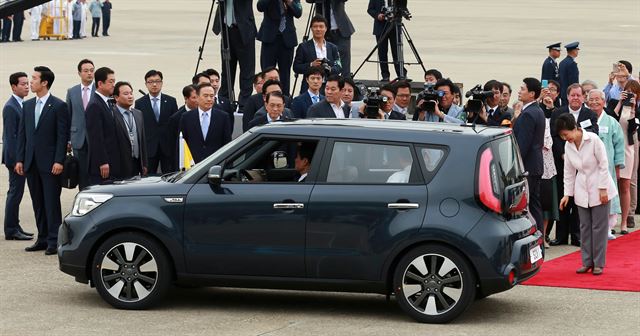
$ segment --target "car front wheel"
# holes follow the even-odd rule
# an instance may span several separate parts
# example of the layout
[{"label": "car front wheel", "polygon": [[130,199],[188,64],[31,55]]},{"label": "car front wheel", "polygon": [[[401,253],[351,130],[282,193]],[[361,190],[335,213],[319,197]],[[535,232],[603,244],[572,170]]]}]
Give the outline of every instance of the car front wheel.
[{"label": "car front wheel", "polygon": [[132,232],[127,232],[114,235],[101,244],[93,258],[92,278],[98,292],[103,299],[113,306],[120,309],[146,309],[157,303],[167,291],[171,282],[170,264],[166,254],[160,245],[153,239],[143,234]]},{"label": "car front wheel", "polygon": [[394,290],[398,303],[402,309],[417,321],[425,323],[446,323],[457,317],[468,307],[475,297],[475,278],[467,261],[457,252],[444,246],[436,245],[428,245],[415,248],[402,257],[395,270],[394,277]]}]

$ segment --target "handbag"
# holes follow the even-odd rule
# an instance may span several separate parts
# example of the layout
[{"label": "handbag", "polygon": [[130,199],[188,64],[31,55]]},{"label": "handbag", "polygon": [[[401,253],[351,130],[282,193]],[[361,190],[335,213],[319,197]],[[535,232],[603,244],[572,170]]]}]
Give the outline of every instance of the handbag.
[{"label": "handbag", "polygon": [[79,178],[79,162],[77,158],[73,154],[72,150],[67,152],[67,153],[63,163],[63,171],[60,175],[61,182],[61,186],[68,189],[73,189],[77,187]]}]

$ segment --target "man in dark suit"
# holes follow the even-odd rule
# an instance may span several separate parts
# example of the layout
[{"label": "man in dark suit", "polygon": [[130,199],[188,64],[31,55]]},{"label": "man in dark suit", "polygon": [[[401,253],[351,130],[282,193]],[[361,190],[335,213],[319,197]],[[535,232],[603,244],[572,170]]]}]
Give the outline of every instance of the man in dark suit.
[{"label": "man in dark suit", "polygon": [[[598,134],[599,130],[597,122],[598,118],[594,112],[584,106],[584,98],[582,88],[577,82],[569,86],[566,98],[568,105],[554,109],[550,118],[550,130],[553,140],[553,145],[552,147],[557,174],[558,188],[558,195],[560,199],[564,194],[564,184],[562,183],[564,176],[564,156],[565,142],[558,133],[555,127],[555,122],[560,115],[567,113],[571,113],[576,119],[576,124],[584,130]],[[572,197],[566,207],[560,211],[560,217],[556,227],[556,239],[551,241],[550,245],[554,246],[559,245],[564,245],[569,243],[569,236],[571,236],[571,245],[580,246],[578,212]]]},{"label": "man in dark suit", "polygon": [[284,104],[285,99],[283,94],[279,91],[275,91],[267,94],[265,104],[265,113],[256,114],[256,116],[250,123],[250,127],[253,127],[279,121],[287,120],[292,119],[293,116],[289,110],[284,108]]},{"label": "man in dark suit", "polygon": [[[561,61],[559,67],[559,72],[560,90],[561,95],[566,94],[567,90],[570,85],[575,83],[579,83],[579,71],[578,66],[575,59],[578,55],[579,51],[579,42],[573,42],[566,45],[567,54],[566,58]],[[567,102],[562,100],[563,106],[567,106]]]},{"label": "man in dark suit", "polygon": [[2,148],[2,163],[7,167],[9,176],[7,196],[5,205],[4,220],[4,232],[6,240],[28,240],[32,239],[32,234],[25,232],[21,227],[19,223],[19,207],[24,193],[25,177],[17,174],[14,170],[16,162],[16,157],[17,145],[20,122],[23,115],[22,105],[24,98],[29,94],[29,86],[27,73],[22,72],[13,73],[9,78],[9,82],[13,93],[4,106],[2,113],[3,123]]},{"label": "man in dark suit", "polygon": [[94,78],[94,65],[92,61],[87,59],[82,59],[77,66],[81,83],[72,87],[67,91],[66,102],[71,114],[70,141],[74,156],[77,158],[79,165],[79,190],[83,190],[90,185],[89,180],[89,167],[88,146],[86,126],[86,113],[85,111],[91,97],[95,91]]},{"label": "man in dark suit", "polygon": [[513,128],[513,133],[516,138],[525,169],[529,174],[527,177],[529,189],[529,209],[539,231],[544,233],[542,206],[540,196],[540,185],[541,177],[544,172],[544,166],[542,154],[542,147],[544,142],[545,122],[545,116],[537,101],[541,92],[541,85],[540,81],[534,78],[525,78],[519,92],[519,99],[523,104],[523,110],[515,121]]},{"label": "man in dark suit", "polygon": [[491,80],[484,84],[483,91],[493,91],[494,95],[486,99],[485,104],[485,109],[486,113],[478,115],[485,121],[486,125],[491,126],[501,126],[505,120],[511,120],[512,116],[502,111],[499,106],[502,93],[503,87],[502,83],[496,80]]},{"label": "man in dark suit", "polygon": [[115,178],[127,179],[136,176],[146,176],[148,163],[146,152],[146,140],[142,112],[133,108],[134,100],[133,90],[131,86],[128,82],[117,82],[114,87],[113,94],[115,100],[115,104],[112,109],[115,125],[117,144],[120,155],[121,171],[112,173]]},{"label": "man in dark suit", "polygon": [[[389,81],[390,75],[388,63],[388,47],[390,41],[392,55],[397,76],[400,77],[399,65],[397,62],[398,58],[397,49],[397,35],[395,25],[387,21],[382,9],[386,6],[386,0],[370,0],[368,7],[367,12],[374,20],[373,29],[373,33],[376,37],[376,40],[378,44],[378,57],[381,73],[382,81]],[[382,41],[383,34],[389,29],[391,29],[391,31],[387,37]],[[404,71],[404,75],[406,78],[407,71],[405,67]]]},{"label": "man in dark suit", "polygon": [[[216,93],[214,100],[214,105],[219,109],[226,112],[229,116],[231,124],[232,131],[235,120],[234,114],[235,110],[234,106],[232,106],[232,102],[226,97],[219,95],[220,87],[220,75],[218,71],[214,69],[206,69],[203,73],[209,77],[209,81]],[[194,108],[197,107],[197,97],[196,102]],[[194,84],[194,90],[196,85],[198,84]]]},{"label": "man in dark suit", "polygon": [[0,40],[0,42],[8,42],[10,41],[10,37],[12,30],[12,17],[14,16],[8,16],[3,18],[2,19],[2,32]]},{"label": "man in dark suit", "polygon": [[299,0],[259,0],[257,4],[258,11],[263,12],[264,17],[257,35],[257,39],[262,42],[260,56],[261,69],[276,66],[282,71],[282,76],[283,91],[286,95],[290,95],[290,71],[292,64],[294,51],[294,47],[298,44],[296,32],[293,18],[300,18],[302,14],[302,6]]},{"label": "man in dark suit", "polygon": [[58,229],[62,221],[61,206],[60,201],[61,187],[59,176],[62,172],[69,132],[69,113],[65,102],[50,94],[49,90],[55,78],[54,73],[48,68],[44,66],[39,66],[34,68],[30,84],[31,90],[37,96],[23,103],[23,117],[20,121],[16,158],[15,171],[20,175],[26,175],[38,229],[37,241],[31,246],[24,249],[28,251],[34,251],[45,250],[45,255],[52,255],[57,254],[57,243]]},{"label": "man in dark suit", "polygon": [[[328,24],[325,18],[321,16],[315,16],[310,22],[313,38],[298,45],[294,61],[293,68],[294,72],[298,74],[305,74],[310,67],[317,66],[322,66],[325,70],[325,76],[332,74],[340,74],[342,70],[341,60],[341,56],[336,45],[324,39]],[[302,82],[300,94],[304,93],[308,88],[305,77]],[[329,62],[323,64],[323,59],[325,59]]]},{"label": "man in dark suit", "polygon": [[[249,101],[245,108],[243,115],[243,133],[250,129],[249,124],[255,117],[259,110],[264,110],[264,103],[267,93],[271,92],[276,90],[282,92],[282,86],[279,80],[275,79],[268,79],[262,86],[262,93],[251,96]],[[285,107],[290,106],[291,102],[289,97],[285,96]]]},{"label": "man in dark suit", "polygon": [[169,118],[178,111],[177,103],[175,98],[161,92],[163,83],[163,75],[160,71],[154,70],[150,70],[145,75],[145,82],[149,93],[140,98],[135,101],[135,108],[142,111],[147,142],[147,152],[149,163],[148,168],[151,175],[157,174],[159,165],[163,174],[175,171],[178,168],[173,164],[176,162],[175,143],[167,136],[169,133]]},{"label": "man in dark suit", "polygon": [[340,54],[341,66],[340,72],[343,77],[351,77],[350,71],[351,47],[351,36],[356,31],[346,12],[345,5],[346,0],[305,0],[309,3],[320,3],[316,7],[316,15],[322,15],[327,21],[327,28],[328,32],[326,39],[337,46]]},{"label": "man in dark suit", "polygon": [[102,4],[102,12],[103,24],[102,35],[105,36],[109,36],[108,31],[110,24],[112,5],[112,4],[109,0],[105,0]]},{"label": "man in dark suit", "polygon": [[324,71],[321,67],[310,67],[305,74],[305,79],[307,83],[308,89],[307,91],[294,98],[291,103],[291,110],[295,118],[302,119],[306,118],[308,109],[314,104],[319,102],[325,98],[320,92],[321,87],[323,83]]},{"label": "man in dark suit", "polygon": [[[228,30],[228,35],[229,41],[226,40],[227,36],[222,33],[221,50],[222,58],[224,63],[224,45],[228,46],[229,52],[229,56],[230,74],[226,73],[226,67],[223,67],[222,78],[222,85],[220,91],[220,95],[232,101],[232,97],[229,97],[228,78],[231,78],[231,87],[235,86],[235,81],[236,69],[239,63],[240,71],[240,92],[238,96],[239,109],[243,111],[244,104],[251,94],[252,88],[253,77],[255,73],[255,40],[257,33],[253,11],[253,0],[228,0],[219,3],[215,16],[213,28],[213,32],[217,35],[221,33],[223,28]],[[222,23],[220,19],[222,16]]]},{"label": "man in dark suit", "polygon": [[294,166],[299,176],[297,179],[297,182],[301,183],[305,182],[311,167],[311,163],[315,150],[315,146],[308,142],[303,142],[297,147],[296,154],[294,162]]},{"label": "man in dark suit", "polygon": [[181,119],[184,114],[185,113],[198,107],[198,103],[196,91],[196,86],[192,85],[188,85],[183,88],[182,93],[185,102],[183,106],[181,106],[175,114],[170,117],[169,123],[170,137],[175,144],[176,161],[174,163],[175,167],[180,168],[179,146],[180,122]]},{"label": "man in dark suit", "polygon": [[182,117],[180,123],[180,129],[188,146],[195,163],[200,162],[226,144],[231,141],[231,130],[228,117],[224,112],[215,108],[214,103],[215,92],[210,84],[205,83],[197,86],[196,91],[198,98],[198,108],[187,112]]},{"label": "man in dark suit", "polygon": [[559,81],[559,71],[558,64],[556,61],[560,56],[560,50],[561,43],[560,42],[547,46],[549,51],[549,55],[542,65],[542,69],[541,80],[552,80]]},{"label": "man in dark suit", "polygon": [[[282,94],[282,89],[280,81],[268,80],[263,87],[263,95],[264,99],[263,106],[255,113],[254,118],[249,124],[249,129],[262,121],[266,119],[268,113],[267,108],[267,98],[270,94],[274,93],[278,93]],[[291,110],[286,107],[289,102],[287,97],[283,95],[284,105],[281,114],[283,119],[294,119],[293,114]]]},{"label": "man in dark suit", "polygon": [[325,99],[316,104],[312,105],[309,109],[307,115],[308,118],[337,118],[342,119],[350,117],[350,108],[346,105],[342,106],[341,95],[341,91],[344,86],[343,80],[337,75],[331,75],[327,80],[325,88]]},{"label": "man in dark suit", "polygon": [[22,42],[21,35],[25,18],[23,10],[18,10],[13,16],[13,21],[12,40],[15,42]]}]

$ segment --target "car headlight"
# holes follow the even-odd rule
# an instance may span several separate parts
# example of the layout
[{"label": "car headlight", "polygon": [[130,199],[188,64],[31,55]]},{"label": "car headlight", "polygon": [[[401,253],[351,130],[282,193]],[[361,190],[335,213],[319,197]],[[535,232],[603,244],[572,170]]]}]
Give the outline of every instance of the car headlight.
[{"label": "car headlight", "polygon": [[112,194],[98,193],[81,193],[76,196],[71,214],[74,216],[82,216],[90,212],[105,202],[114,197]]}]

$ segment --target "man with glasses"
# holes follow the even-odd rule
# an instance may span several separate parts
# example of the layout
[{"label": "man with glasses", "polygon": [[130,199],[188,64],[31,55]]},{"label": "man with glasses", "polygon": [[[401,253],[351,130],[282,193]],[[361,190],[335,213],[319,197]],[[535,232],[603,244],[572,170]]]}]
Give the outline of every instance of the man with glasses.
[{"label": "man with glasses", "polygon": [[[442,122],[462,124],[466,121],[466,114],[463,108],[453,103],[456,86],[450,79],[446,78],[437,81],[435,85],[435,90],[443,92],[439,100],[435,105],[435,111],[433,114],[429,114],[424,111],[416,111],[413,120]],[[422,105],[422,101],[418,101],[418,106]]]},{"label": "man with glasses", "polygon": [[142,111],[147,142],[148,170],[150,175],[157,174],[159,166],[163,175],[176,170],[174,163],[176,159],[175,145],[167,134],[169,134],[169,118],[178,111],[177,102],[175,98],[166,94],[162,93],[163,77],[162,72],[155,70],[149,70],[145,75],[145,83],[149,93],[135,101],[135,108]]}]

